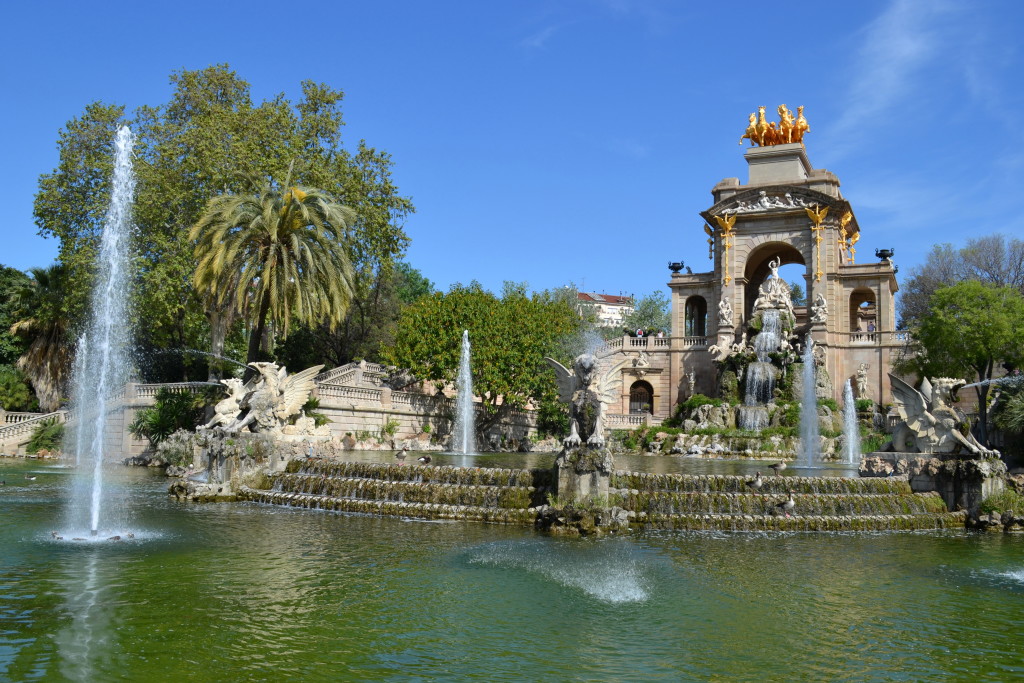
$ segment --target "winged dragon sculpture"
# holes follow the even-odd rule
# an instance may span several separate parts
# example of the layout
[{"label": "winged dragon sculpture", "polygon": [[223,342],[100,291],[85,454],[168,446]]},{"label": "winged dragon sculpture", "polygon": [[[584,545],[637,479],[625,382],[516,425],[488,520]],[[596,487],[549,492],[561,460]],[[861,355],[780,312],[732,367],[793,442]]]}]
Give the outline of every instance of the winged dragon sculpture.
[{"label": "winged dragon sculpture", "polygon": [[883,449],[899,451],[912,446],[922,453],[954,453],[962,451],[978,455],[998,455],[997,451],[990,450],[981,445],[968,429],[964,434],[960,429],[961,425],[967,424],[967,417],[954,406],[957,390],[965,384],[963,380],[948,378],[924,379],[920,391],[890,373],[891,387],[896,407],[903,421],[895,428],[892,441]]},{"label": "winged dragon sculpture", "polygon": [[555,370],[560,401],[569,404],[571,428],[570,433],[563,441],[565,448],[577,447],[582,443],[599,448],[605,446],[604,431],[604,415],[606,407],[619,401],[622,382],[621,370],[628,362],[624,359],[604,373],[599,372],[598,359],[590,353],[584,353],[575,358],[570,369],[550,357],[545,357],[545,361]]},{"label": "winged dragon sculpture", "polygon": [[[315,385],[314,378],[324,365],[315,366],[289,376],[285,367],[268,362],[255,362],[248,364],[260,374],[242,388],[247,391],[239,402],[235,418],[225,427],[225,431],[234,432],[241,431],[255,422],[258,431],[279,435],[290,418],[298,414]],[[247,408],[248,413],[240,417]]]},{"label": "winged dragon sculpture", "polygon": [[227,387],[229,396],[217,403],[214,409],[214,414],[211,420],[207,423],[198,427],[198,430],[206,430],[228,425],[236,420],[240,412],[240,405],[245,398],[255,387],[259,380],[258,376],[248,383],[243,383],[241,379],[235,378],[223,379],[219,382]]}]

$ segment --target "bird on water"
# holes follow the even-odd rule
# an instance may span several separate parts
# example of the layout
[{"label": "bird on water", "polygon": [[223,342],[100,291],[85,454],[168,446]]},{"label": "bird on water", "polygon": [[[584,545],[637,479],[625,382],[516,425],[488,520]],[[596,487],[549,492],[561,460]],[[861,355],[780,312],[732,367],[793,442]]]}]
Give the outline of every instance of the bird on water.
[{"label": "bird on water", "polygon": [[775,473],[777,475],[786,469],[787,465],[784,461],[780,461],[769,465],[769,469],[772,469]]},{"label": "bird on water", "polygon": [[430,455],[423,455],[418,458],[418,461],[423,464],[428,464],[430,463],[432,459]]},{"label": "bird on water", "polygon": [[756,475],[755,479],[747,481],[746,485],[755,491],[759,491],[763,484],[763,480],[760,472],[758,471]]},{"label": "bird on water", "polygon": [[395,458],[398,460],[400,465],[404,464],[407,455],[408,447],[403,447],[401,451],[400,451],[395,454]]}]

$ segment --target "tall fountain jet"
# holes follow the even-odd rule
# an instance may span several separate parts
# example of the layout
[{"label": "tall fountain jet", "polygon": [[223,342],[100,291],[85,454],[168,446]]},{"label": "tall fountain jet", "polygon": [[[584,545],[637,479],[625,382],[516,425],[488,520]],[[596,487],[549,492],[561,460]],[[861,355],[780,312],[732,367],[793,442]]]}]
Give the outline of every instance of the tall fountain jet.
[{"label": "tall fountain jet", "polygon": [[854,399],[851,380],[848,379],[845,384],[843,397],[844,437],[844,451],[847,464],[856,465],[860,463],[860,436],[858,424],[856,404]]},{"label": "tall fountain jet", "polygon": [[818,421],[814,343],[808,333],[802,359],[803,365],[803,394],[801,403],[800,432],[803,455],[803,464],[808,467],[814,466],[820,446],[819,425]]},{"label": "tall fountain jet", "polygon": [[91,298],[91,319],[85,333],[79,342],[72,391],[76,455],[79,471],[70,522],[77,528],[87,521],[91,535],[96,536],[100,529],[104,455],[108,450],[104,441],[105,427],[114,392],[123,386],[130,373],[129,349],[131,342],[127,312],[130,284],[128,269],[130,261],[129,246],[132,204],[136,181],[132,164],[133,132],[126,126],[119,129],[116,136],[116,152],[110,204],[101,237],[95,282]]},{"label": "tall fountain jet", "polygon": [[464,330],[462,338],[460,363],[457,381],[457,392],[456,413],[453,438],[453,452],[467,454],[473,453],[476,445],[474,408],[470,357],[471,351],[468,330]]}]

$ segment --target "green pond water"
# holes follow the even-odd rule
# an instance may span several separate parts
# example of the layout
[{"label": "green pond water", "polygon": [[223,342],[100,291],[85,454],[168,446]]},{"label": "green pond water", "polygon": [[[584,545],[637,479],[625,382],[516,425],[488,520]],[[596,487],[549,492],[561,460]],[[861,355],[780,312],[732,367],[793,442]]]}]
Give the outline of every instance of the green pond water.
[{"label": "green pond water", "polygon": [[[961,532],[864,534],[647,533],[595,540],[544,537],[528,529],[461,523],[433,523],[244,504],[190,506],[167,499],[165,478],[141,469],[111,468],[105,484],[110,495],[128,504],[134,538],[119,542],[57,541],[49,533],[60,528],[71,471],[32,461],[0,460],[0,589],[0,680],[381,680],[582,681],[614,680],[937,681],[1004,681],[1024,679],[1024,538]],[[757,463],[683,465],[681,459],[646,458],[646,467],[755,468]]]}]

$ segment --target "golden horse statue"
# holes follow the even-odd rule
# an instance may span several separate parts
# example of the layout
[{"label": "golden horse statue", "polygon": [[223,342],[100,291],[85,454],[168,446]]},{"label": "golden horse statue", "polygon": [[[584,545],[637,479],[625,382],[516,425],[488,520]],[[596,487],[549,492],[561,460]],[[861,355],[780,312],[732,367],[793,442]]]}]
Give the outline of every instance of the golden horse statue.
[{"label": "golden horse statue", "polygon": [[801,142],[804,134],[809,132],[809,126],[803,113],[804,106],[798,106],[796,118],[786,105],[782,103],[777,109],[780,118],[780,122],[768,122],[765,114],[767,106],[759,106],[757,114],[750,114],[748,127],[740,139],[740,145],[744,139],[749,139],[754,146],[765,146]]}]

